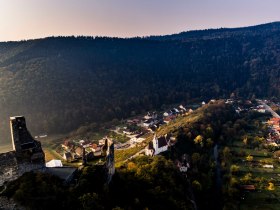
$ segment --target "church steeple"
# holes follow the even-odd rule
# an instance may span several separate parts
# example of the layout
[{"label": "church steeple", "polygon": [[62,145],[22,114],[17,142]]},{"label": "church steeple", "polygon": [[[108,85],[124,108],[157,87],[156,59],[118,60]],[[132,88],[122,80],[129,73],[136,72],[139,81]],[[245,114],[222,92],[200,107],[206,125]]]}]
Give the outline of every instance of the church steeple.
[{"label": "church steeple", "polygon": [[155,150],[156,152],[158,148],[158,139],[156,135],[156,132],[154,135],[153,142],[153,146]]}]

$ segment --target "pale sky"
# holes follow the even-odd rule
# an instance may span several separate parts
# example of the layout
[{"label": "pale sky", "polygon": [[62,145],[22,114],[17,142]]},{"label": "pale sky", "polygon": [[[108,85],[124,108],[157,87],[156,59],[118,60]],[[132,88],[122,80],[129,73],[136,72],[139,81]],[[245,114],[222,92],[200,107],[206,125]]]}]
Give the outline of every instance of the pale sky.
[{"label": "pale sky", "polygon": [[67,35],[113,36],[124,37],[171,34],[189,30],[228,27],[236,27],[254,25],[276,21],[280,21],[280,0],[171,0],[0,0],[0,41],[6,41],[28,39],[41,38],[49,36]]}]

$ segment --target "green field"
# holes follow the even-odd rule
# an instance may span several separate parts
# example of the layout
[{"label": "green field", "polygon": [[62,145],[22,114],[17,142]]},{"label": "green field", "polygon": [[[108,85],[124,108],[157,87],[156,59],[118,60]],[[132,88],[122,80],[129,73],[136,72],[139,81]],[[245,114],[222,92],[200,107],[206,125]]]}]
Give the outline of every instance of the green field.
[{"label": "green field", "polygon": [[56,152],[56,148],[60,146],[60,145],[63,141],[63,139],[64,135],[52,135],[54,136],[49,136],[46,138],[38,140],[41,142],[43,150],[45,154],[45,156],[46,162],[47,162],[53,159],[58,159],[63,160],[62,156],[60,155]]},{"label": "green field", "polygon": [[[278,186],[280,183],[280,165],[277,159],[273,159],[273,153],[265,149],[257,150],[243,147],[242,142],[237,142],[229,149],[240,155],[233,157],[233,163],[239,166],[239,173],[237,177],[240,181],[244,175],[250,173],[252,174],[252,179],[250,183],[256,187],[256,191],[250,192],[244,192],[243,199],[240,200],[239,207],[240,210],[280,210],[280,186]],[[268,190],[268,183],[270,182],[274,183],[275,189],[273,190]],[[249,155],[253,156],[253,162],[246,161],[246,156]],[[263,167],[264,164],[273,164],[274,168],[272,169]],[[261,179],[265,182],[261,183],[257,180],[262,180]]]},{"label": "green field", "polygon": [[240,202],[240,210],[279,210],[280,208],[280,201],[279,194],[280,194],[279,190],[271,191],[266,190],[262,190],[262,191],[251,192],[249,193],[245,193],[245,198],[244,200]]}]

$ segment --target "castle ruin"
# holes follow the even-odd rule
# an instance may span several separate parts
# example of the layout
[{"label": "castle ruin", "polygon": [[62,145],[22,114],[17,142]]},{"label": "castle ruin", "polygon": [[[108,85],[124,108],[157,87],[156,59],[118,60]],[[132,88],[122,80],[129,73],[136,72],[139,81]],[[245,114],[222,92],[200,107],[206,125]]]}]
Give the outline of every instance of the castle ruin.
[{"label": "castle ruin", "polygon": [[10,125],[13,150],[9,152],[0,154],[0,186],[6,182],[14,180],[23,174],[23,173],[38,169],[41,169],[45,167],[45,155],[42,149],[40,142],[33,139],[27,128],[25,118],[22,116],[17,116],[15,117],[10,117]]},{"label": "castle ruin", "polygon": [[[41,143],[33,138],[29,132],[27,128],[25,118],[22,116],[18,116],[14,117],[10,117],[10,124],[12,143],[13,149],[12,151],[0,154],[0,187],[7,182],[15,180],[26,172],[37,170],[45,173],[49,173],[57,176],[64,180],[66,183],[69,182],[71,177],[75,174],[76,168],[67,167],[49,168],[45,168],[45,155],[41,147]],[[103,155],[96,167],[100,167],[105,173],[106,182],[109,183],[111,180],[115,172],[114,157],[114,144],[112,140],[105,139],[105,144],[103,148]],[[101,161],[102,158],[105,161]]]}]

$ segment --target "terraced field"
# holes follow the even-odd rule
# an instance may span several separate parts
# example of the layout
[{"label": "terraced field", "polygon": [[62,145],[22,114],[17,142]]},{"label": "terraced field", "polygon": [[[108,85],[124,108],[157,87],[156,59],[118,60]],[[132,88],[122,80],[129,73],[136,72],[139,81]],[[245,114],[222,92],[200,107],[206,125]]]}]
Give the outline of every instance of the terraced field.
[{"label": "terraced field", "polygon": [[[237,179],[242,180],[246,175],[251,174],[250,180],[247,183],[255,186],[257,190],[249,192],[244,191],[239,201],[239,210],[279,210],[280,208],[280,165],[278,159],[273,158],[273,153],[265,149],[256,150],[256,149],[245,148],[244,145],[242,147],[242,142],[239,142],[239,146],[235,145],[229,149],[237,154],[233,159],[233,163],[239,166],[239,171],[237,175],[236,174]],[[253,156],[253,161],[247,161],[246,158],[249,155]],[[273,165],[273,168],[265,168],[264,164]],[[269,189],[269,182],[273,183],[273,188]]]}]

